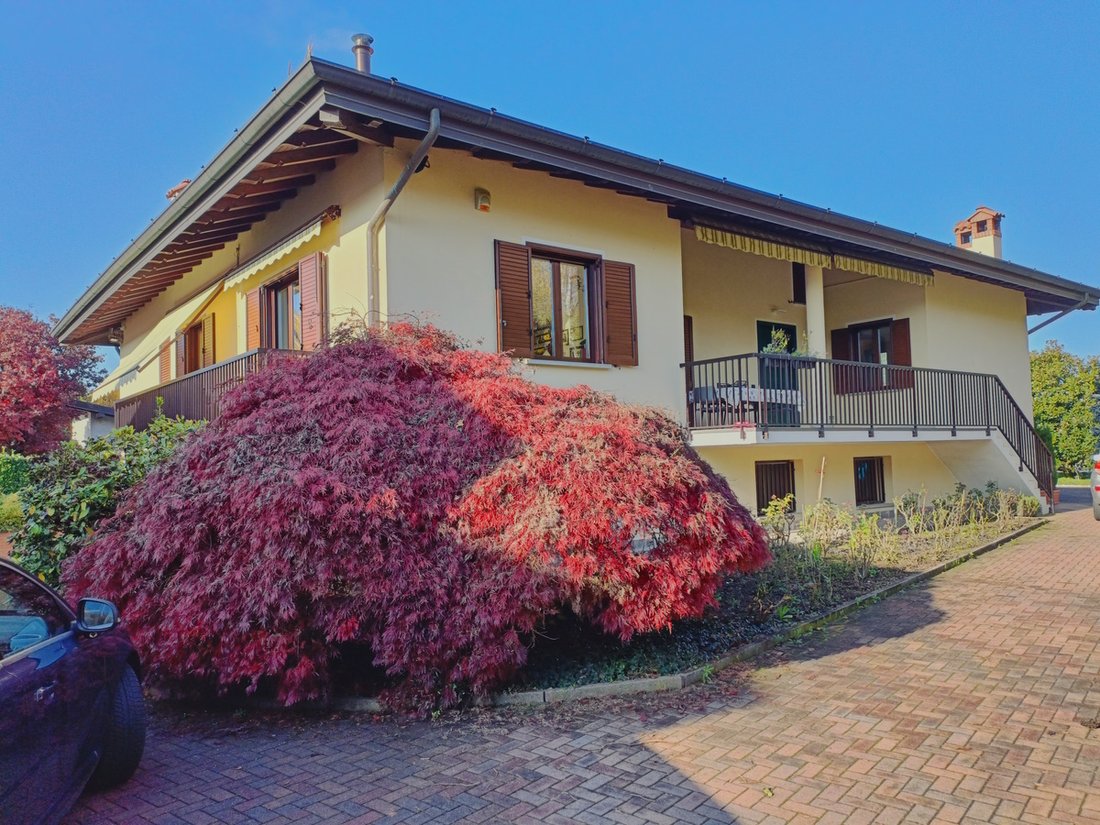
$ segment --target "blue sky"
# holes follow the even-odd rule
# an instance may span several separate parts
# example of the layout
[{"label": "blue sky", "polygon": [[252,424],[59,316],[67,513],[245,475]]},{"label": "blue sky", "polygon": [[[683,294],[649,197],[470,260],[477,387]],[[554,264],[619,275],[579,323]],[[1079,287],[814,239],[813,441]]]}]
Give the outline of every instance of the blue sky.
[{"label": "blue sky", "polygon": [[[318,56],[350,64],[349,34],[366,30],[376,37],[374,71],[416,86],[789,197],[948,241],[953,224],[982,202],[1005,213],[1004,249],[1007,259],[1100,286],[1095,239],[1100,218],[1100,83],[1100,3],[713,3],[339,3],[298,1],[250,3],[3,3],[0,152],[6,161],[0,181],[0,302],[59,315],[165,205],[164,191],[200,169],[304,58],[309,43]],[[1055,336],[1081,355],[1100,352],[1100,313],[1078,313],[1041,331],[1033,345]]]}]

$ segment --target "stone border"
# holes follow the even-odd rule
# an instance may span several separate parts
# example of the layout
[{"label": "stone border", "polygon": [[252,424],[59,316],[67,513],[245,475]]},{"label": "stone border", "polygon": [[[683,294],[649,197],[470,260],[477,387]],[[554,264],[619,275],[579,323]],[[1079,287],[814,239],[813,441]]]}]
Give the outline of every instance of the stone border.
[{"label": "stone border", "polygon": [[[601,698],[677,690],[702,682],[709,676],[733,665],[753,658],[779,645],[817,630],[866,606],[949,570],[1004,545],[1045,524],[1047,519],[1040,517],[1014,531],[944,562],[846,602],[826,613],[799,623],[779,633],[745,645],[714,661],[688,671],[660,676],[608,682],[592,683],[569,687],[496,694],[485,703],[495,706],[540,705],[591,698]],[[378,713],[384,710],[376,698],[343,697],[334,699],[328,707],[335,710]]]}]

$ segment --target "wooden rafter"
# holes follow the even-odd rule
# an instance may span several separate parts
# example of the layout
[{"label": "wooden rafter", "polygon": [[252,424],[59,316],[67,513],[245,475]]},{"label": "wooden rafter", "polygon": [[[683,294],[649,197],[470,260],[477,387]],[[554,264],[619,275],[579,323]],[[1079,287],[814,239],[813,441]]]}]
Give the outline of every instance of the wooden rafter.
[{"label": "wooden rafter", "polygon": [[272,164],[279,165],[296,164],[310,161],[330,159],[357,152],[358,141],[345,139],[342,143],[327,144],[287,150],[280,150],[270,155],[265,159],[264,164]]},{"label": "wooden rafter", "polygon": [[238,183],[183,231],[155,257],[114,292],[100,308],[73,332],[72,340],[94,340],[225,247],[296,195],[301,188],[315,184],[318,174],[334,170],[338,158],[355,153],[364,137],[381,145],[393,145],[393,137],[383,130],[357,121],[354,125],[363,135],[345,134],[317,123],[304,126],[259,163]]}]

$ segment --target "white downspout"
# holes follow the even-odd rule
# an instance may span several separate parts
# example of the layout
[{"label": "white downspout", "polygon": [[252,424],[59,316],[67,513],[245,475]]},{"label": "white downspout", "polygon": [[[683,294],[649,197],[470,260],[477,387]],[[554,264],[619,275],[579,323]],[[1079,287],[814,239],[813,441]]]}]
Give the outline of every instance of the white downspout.
[{"label": "white downspout", "polygon": [[388,212],[412,176],[418,169],[437,139],[440,131],[440,110],[434,107],[430,113],[428,131],[413,153],[396,182],[387,195],[380,203],[367,223],[368,241],[367,259],[368,279],[368,293],[367,312],[368,322],[372,327],[380,325],[381,319],[380,296],[379,235]]}]

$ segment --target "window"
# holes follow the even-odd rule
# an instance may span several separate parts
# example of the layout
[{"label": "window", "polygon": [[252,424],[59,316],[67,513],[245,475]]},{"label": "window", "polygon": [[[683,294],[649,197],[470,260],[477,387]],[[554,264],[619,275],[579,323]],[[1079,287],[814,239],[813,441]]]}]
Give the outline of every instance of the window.
[{"label": "window", "polygon": [[604,363],[616,366],[636,366],[638,362],[638,345],[635,270],[632,264],[607,260],[595,256],[531,244],[523,245],[497,240],[495,244],[495,278],[498,325],[498,350],[519,358],[535,358],[548,360]]},{"label": "window", "polygon": [[768,321],[757,321],[757,329],[758,351],[763,351],[772,344],[773,336],[777,337],[780,332],[786,339],[786,352],[794,352],[798,343],[796,326],[788,324],[777,323]]},{"label": "window", "polygon": [[[177,378],[211,365],[215,363],[214,314],[210,313],[197,322],[186,328],[176,339],[176,364]],[[162,361],[162,375],[165,369]]]},{"label": "window", "polygon": [[[832,358],[841,361],[853,361],[868,364],[899,366],[912,366],[912,356],[909,319],[903,317],[857,324],[831,331]],[[840,365],[835,365],[833,369],[834,387],[838,393],[845,393],[877,390],[885,388],[900,389],[913,388],[913,372],[905,370],[871,370]]]},{"label": "window", "polygon": [[805,265],[801,263],[795,262],[792,265],[792,303],[802,305],[806,305],[806,278]]},{"label": "window", "polygon": [[872,323],[853,326],[849,328],[852,340],[852,346],[853,360],[864,363],[881,364],[890,364],[892,320],[885,320]]},{"label": "window", "polygon": [[302,335],[302,305],[300,284],[297,269],[293,274],[265,288],[267,303],[267,313],[266,346],[280,349],[303,350]]},{"label": "window", "polygon": [[259,348],[274,348],[304,351],[312,351],[323,345],[327,332],[327,283],[323,253],[312,253],[299,261],[295,267],[272,280],[248,292],[245,297],[246,346],[248,350]]},{"label": "window", "polygon": [[[755,467],[757,498],[757,510],[762,513],[773,498],[781,499],[788,495],[795,495],[795,469],[793,461],[769,461],[765,462],[756,462]],[[796,507],[792,499],[791,511]]]},{"label": "window", "polygon": [[885,503],[884,462],[883,457],[854,458],[855,493],[856,506],[879,504]]},{"label": "window", "polygon": [[0,659],[44,641],[68,628],[72,620],[47,591],[29,579],[10,569],[0,569]]},{"label": "window", "polygon": [[201,324],[194,324],[184,332],[184,372],[189,373],[200,369],[202,364],[202,329]]},{"label": "window", "polygon": [[562,360],[591,360],[589,264],[533,254],[531,260],[531,307],[533,326],[533,350],[535,357]]},{"label": "window", "polygon": [[960,243],[964,245],[968,245],[972,243],[972,233],[969,231],[965,231],[960,234]]},{"label": "window", "polygon": [[980,234],[987,232],[988,228],[988,220],[982,220],[977,222],[976,227],[976,231]]}]

